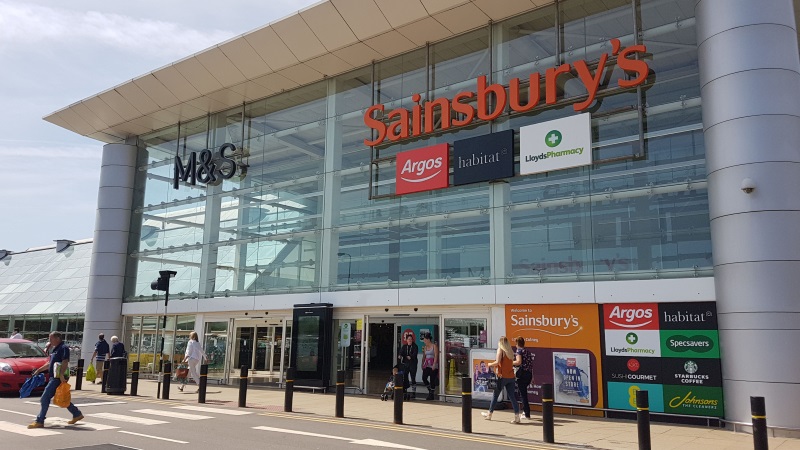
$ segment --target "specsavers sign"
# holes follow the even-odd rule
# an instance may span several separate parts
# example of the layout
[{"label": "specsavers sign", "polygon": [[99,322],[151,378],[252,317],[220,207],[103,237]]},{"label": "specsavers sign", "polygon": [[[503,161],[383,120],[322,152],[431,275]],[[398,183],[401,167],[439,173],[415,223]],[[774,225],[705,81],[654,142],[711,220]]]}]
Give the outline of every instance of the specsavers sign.
[{"label": "specsavers sign", "polygon": [[520,175],[532,174],[545,172],[592,164],[591,118],[590,114],[586,113],[551,121],[527,126],[520,128]]}]

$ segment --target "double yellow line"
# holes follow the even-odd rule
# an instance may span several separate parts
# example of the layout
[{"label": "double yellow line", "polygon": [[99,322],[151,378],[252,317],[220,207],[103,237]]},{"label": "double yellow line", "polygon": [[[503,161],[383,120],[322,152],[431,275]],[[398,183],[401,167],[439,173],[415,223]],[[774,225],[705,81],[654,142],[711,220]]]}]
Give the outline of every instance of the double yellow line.
[{"label": "double yellow line", "polygon": [[530,444],[519,442],[514,442],[501,440],[495,437],[487,437],[471,435],[448,433],[429,430],[417,429],[408,426],[388,425],[384,425],[369,423],[361,423],[351,420],[322,417],[306,417],[293,414],[273,413],[260,413],[259,415],[317,422],[321,422],[347,425],[359,427],[378,429],[418,434],[423,435],[474,442],[484,443],[509,447],[516,448],[539,450],[547,450],[562,449],[565,447],[553,446],[549,446],[542,444]]}]

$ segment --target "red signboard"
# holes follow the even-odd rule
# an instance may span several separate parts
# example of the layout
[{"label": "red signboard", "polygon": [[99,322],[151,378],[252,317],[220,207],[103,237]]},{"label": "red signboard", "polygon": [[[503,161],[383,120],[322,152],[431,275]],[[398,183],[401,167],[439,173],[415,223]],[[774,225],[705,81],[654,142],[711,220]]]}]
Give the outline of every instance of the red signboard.
[{"label": "red signboard", "polygon": [[636,303],[634,304],[624,304],[604,305],[604,324],[606,330],[659,330],[659,325],[658,304],[654,303]]},{"label": "red signboard", "polygon": [[449,181],[449,165],[448,144],[446,143],[398,153],[396,159],[396,183],[395,194],[398,195],[444,188],[448,187]]}]

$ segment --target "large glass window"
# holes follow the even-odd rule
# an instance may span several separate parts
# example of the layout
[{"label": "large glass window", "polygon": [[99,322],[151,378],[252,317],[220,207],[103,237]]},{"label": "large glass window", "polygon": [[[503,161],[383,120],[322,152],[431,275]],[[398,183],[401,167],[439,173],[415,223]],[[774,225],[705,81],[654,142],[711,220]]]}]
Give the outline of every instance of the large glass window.
[{"label": "large glass window", "polygon": [[472,376],[473,371],[478,369],[470,367],[470,350],[474,348],[485,348],[487,340],[486,319],[454,318],[444,318],[444,325],[445,329],[444,336],[444,346],[440,350],[444,352],[445,363],[443,367],[445,383],[445,393],[457,395],[461,393],[461,378],[465,376]]},{"label": "large glass window", "polygon": [[[143,136],[148,156],[141,164],[133,223],[140,233],[130,251],[138,262],[126,289],[126,301],[158,299],[148,285],[163,268],[179,271],[170,288],[178,299],[338,290],[402,288],[463,284],[585,281],[664,276],[710,276],[711,254],[693,0],[566,0],[372,64],[345,74]],[[366,147],[364,141],[375,137],[362,118],[371,104],[384,104],[385,111],[373,118],[390,123],[389,112],[476,89],[476,78],[489,75],[493,83],[508,85],[514,77],[520,80],[521,101],[537,92],[543,97],[546,69],[584,61],[594,74],[601,60],[606,61],[597,96],[586,110],[592,115],[593,165],[507,179],[504,185],[481,183],[395,197],[395,155],[399,152],[575,115],[572,103],[587,95],[582,79],[574,73],[559,75],[557,89],[565,101],[521,113],[506,111],[491,123],[476,121],[466,125]],[[215,186],[185,186],[172,190],[172,157],[219,146],[226,141],[238,146],[234,158],[247,172]],[[621,89],[617,80],[628,78],[612,53],[612,39],[619,39],[623,47],[642,44],[648,51],[640,56],[651,69],[643,85]],[[430,110],[437,131],[445,121],[462,117],[440,105]],[[538,86],[527,86],[534,73],[542,75]]]}]

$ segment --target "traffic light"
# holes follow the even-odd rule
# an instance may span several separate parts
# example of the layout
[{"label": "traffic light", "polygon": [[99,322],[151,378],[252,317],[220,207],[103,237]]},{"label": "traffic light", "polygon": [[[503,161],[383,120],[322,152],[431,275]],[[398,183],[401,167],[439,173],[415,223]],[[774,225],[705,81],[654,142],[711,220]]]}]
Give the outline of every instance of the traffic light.
[{"label": "traffic light", "polygon": [[170,278],[174,277],[177,273],[176,271],[163,270],[159,271],[160,277],[151,283],[151,289],[158,291],[169,291],[169,283]]}]

